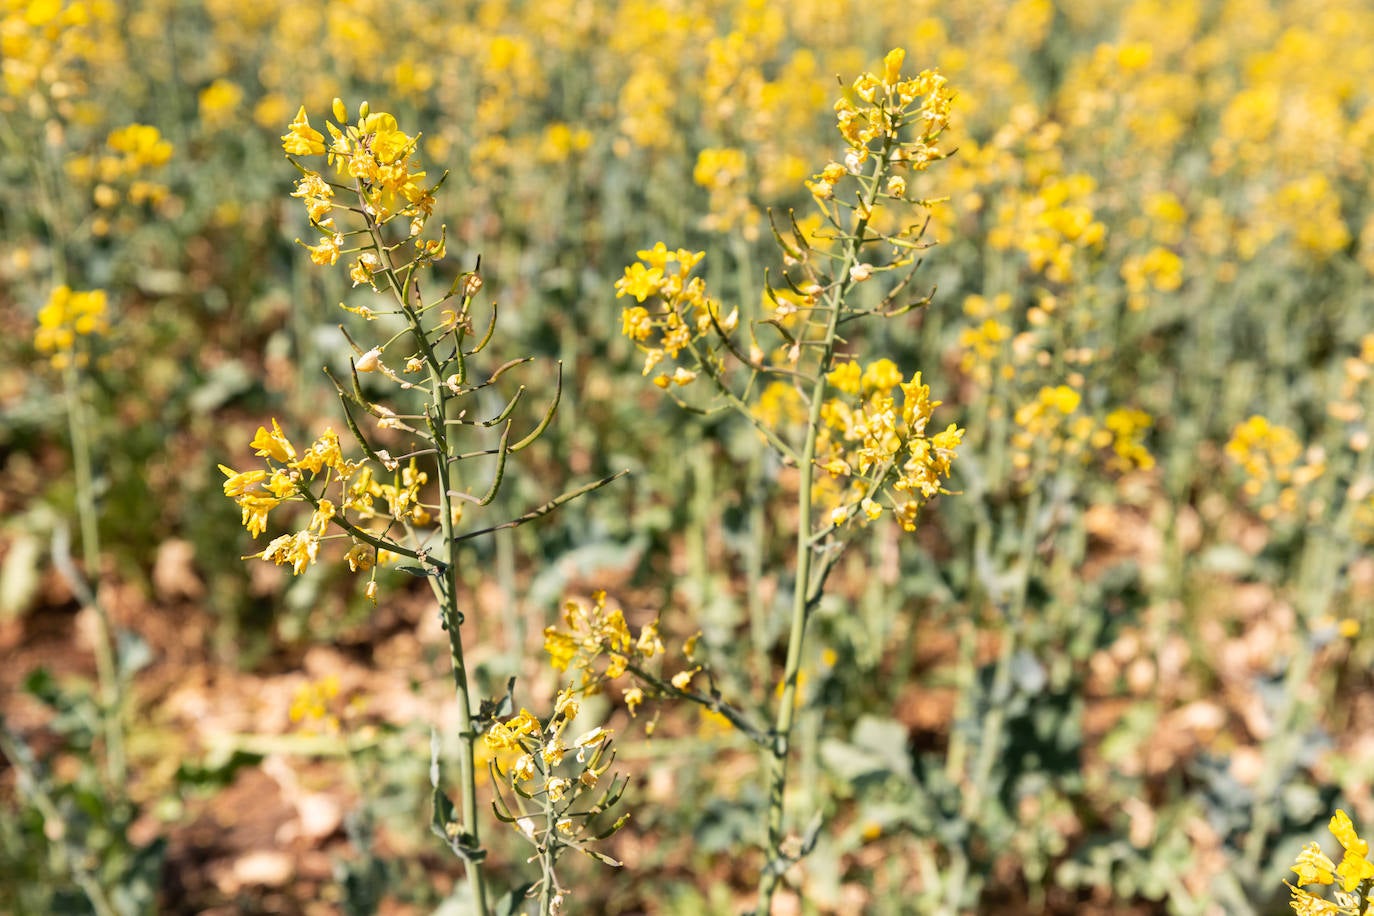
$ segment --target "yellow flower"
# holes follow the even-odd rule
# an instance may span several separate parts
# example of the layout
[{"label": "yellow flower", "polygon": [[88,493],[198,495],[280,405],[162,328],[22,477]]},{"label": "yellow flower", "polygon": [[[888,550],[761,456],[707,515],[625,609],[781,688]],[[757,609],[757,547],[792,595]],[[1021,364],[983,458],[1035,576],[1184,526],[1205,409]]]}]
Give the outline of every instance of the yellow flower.
[{"label": "yellow flower", "polygon": [[292,461],[296,458],[296,451],[282,431],[275,417],[272,421],[272,431],[270,432],[264,427],[260,426],[250,446],[256,449],[256,454],[261,457],[269,457],[281,463],[286,463]]},{"label": "yellow flower", "polygon": [[1041,389],[1039,397],[1040,402],[1046,406],[1054,408],[1062,414],[1067,415],[1076,411],[1081,402],[1081,394],[1064,384],[1053,388],[1046,387]]},{"label": "yellow flower", "polygon": [[905,56],[905,50],[901,48],[894,48],[884,57],[884,75],[883,79],[884,85],[890,88],[896,86],[900,79],[900,72]]},{"label": "yellow flower", "polygon": [[311,531],[303,531],[295,534],[280,536],[271,542],[261,555],[262,559],[281,565],[292,565],[294,574],[299,575],[317,558],[319,540]]},{"label": "yellow flower", "polygon": [[1342,861],[1335,871],[1345,892],[1351,892],[1363,881],[1374,876],[1374,864],[1367,860],[1369,849],[1368,843],[1359,837],[1349,816],[1342,810],[1338,809],[1330,820],[1329,829],[1341,844],[1345,851]]},{"label": "yellow flower", "polygon": [[306,247],[310,254],[311,262],[321,266],[330,266],[336,263],[342,251],[343,235],[337,232],[332,232],[325,235],[318,244]]},{"label": "yellow flower", "polygon": [[665,649],[658,632],[658,621],[656,620],[643,627],[635,644],[635,651],[646,659],[652,658],[660,654],[664,653]]},{"label": "yellow flower", "polygon": [[622,335],[634,341],[642,341],[648,338],[652,332],[652,324],[649,312],[643,306],[634,306],[624,310],[622,314]]},{"label": "yellow flower", "polygon": [[852,361],[836,365],[827,376],[827,381],[840,391],[851,396],[859,394],[863,375],[863,370],[857,361]]},{"label": "yellow flower", "polygon": [[238,497],[243,495],[256,484],[267,477],[267,471],[260,469],[244,472],[237,472],[223,465],[219,465],[219,469],[223,472],[228,479],[223,484],[224,494],[229,497]]},{"label": "yellow flower", "polygon": [[302,105],[290,125],[288,134],[282,136],[283,148],[288,155],[322,155],[325,151],[324,139],[321,133],[310,126],[305,107]]},{"label": "yellow flower", "polygon": [[624,277],[616,282],[617,296],[632,295],[641,303],[651,296],[656,295],[662,286],[665,272],[659,268],[648,268],[642,263],[637,263],[626,268]]},{"label": "yellow flower", "polygon": [[59,367],[65,363],[75,346],[78,337],[106,333],[108,329],[107,308],[107,296],[104,290],[74,291],[64,284],[53,289],[48,301],[39,311],[34,343],[39,353],[53,354],[53,363]]},{"label": "yellow flower", "polygon": [[522,708],[520,713],[504,722],[498,721],[493,723],[483,737],[485,744],[493,750],[520,748],[520,738],[532,735],[537,736],[542,735],[542,730],[537,719],[526,709]]},{"label": "yellow flower", "polygon": [[881,358],[871,363],[865,368],[862,378],[862,386],[865,391],[889,392],[903,381],[901,373],[897,366],[891,359]]},{"label": "yellow flower", "polygon": [[1299,884],[1330,884],[1334,882],[1335,863],[1322,853],[1317,843],[1308,843],[1298,856],[1291,870],[1297,873]]},{"label": "yellow flower", "polygon": [[572,660],[576,657],[578,650],[577,641],[569,634],[560,631],[554,627],[546,627],[544,649],[549,655],[552,666],[559,671],[566,671]]}]

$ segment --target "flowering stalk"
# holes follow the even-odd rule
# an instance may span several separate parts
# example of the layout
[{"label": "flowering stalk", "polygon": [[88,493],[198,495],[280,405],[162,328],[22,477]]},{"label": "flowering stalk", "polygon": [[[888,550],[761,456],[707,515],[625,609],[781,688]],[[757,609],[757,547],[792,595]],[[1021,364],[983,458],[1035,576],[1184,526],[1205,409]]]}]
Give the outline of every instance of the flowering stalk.
[{"label": "flowering stalk", "polygon": [[[785,836],[787,776],[810,616],[820,603],[827,579],[853,532],[890,511],[904,530],[914,532],[920,505],[941,492],[963,432],[952,424],[942,432],[926,431],[936,403],[917,372],[907,381],[891,360],[881,359],[863,365],[838,353],[841,328],[863,317],[893,317],[925,303],[895,304],[920,263],[925,220],[893,229],[874,220],[880,206],[925,203],[908,198],[905,171],[921,171],[946,155],[936,144],[947,123],[950,100],[943,78],[929,70],[912,79],[900,78],[904,54],[899,48],[885,57],[883,75],[863,74],[836,106],[839,128],[848,146],[843,162],[831,162],[808,184],[831,234],[808,236],[793,219],[789,230],[773,230],[786,264],[785,285],[764,287],[773,312],[749,323],[749,343],[738,340],[739,309],[727,313],[690,274],[702,255],[659,245],[643,252],[617,284],[618,294],[638,300],[623,313],[623,330],[645,353],[644,375],[669,361],[678,365],[654,376],[653,382],[685,406],[705,413],[676,392],[703,378],[718,409],[731,409],[748,420],[772,449],[798,470],[796,553],[786,655],[773,724],[764,741],[769,799],[764,866],[758,881],[758,913],[767,914],[784,871],[809,850],[811,839],[792,844]],[[860,308],[854,288],[883,273],[906,271],[876,307]],[[677,695],[718,709],[717,697],[688,693],[689,676],[672,680]],[[759,341],[778,337],[771,355]],[[847,198],[838,193],[857,185]]]},{"label": "flowering stalk", "polygon": [[[557,408],[562,384],[533,430],[516,437],[514,411],[525,391],[521,387],[494,416],[479,417],[463,405],[528,358],[509,360],[480,377],[473,368],[495,336],[496,310],[480,333],[474,328],[474,301],[483,284],[476,270],[461,274],[440,297],[427,299],[420,275],[444,259],[446,237],[422,238],[439,183],[427,185],[418,161],[419,137],[403,133],[392,115],[361,105],[356,122],[349,123],[343,103],[335,100],[328,145],[301,108],[282,144],[302,173],[293,196],[301,198],[319,239],[306,247],[314,264],[331,265],[348,253],[352,282],[389,295],[395,308],[344,307],[367,320],[399,319],[401,329],[367,350],[355,344],[348,385],[333,376],[346,424],[365,457],[346,458],[334,430],[327,430],[307,448],[298,450],[277,424],[260,428],[252,444],[267,467],[243,472],[226,467],[224,490],[242,508],[244,525],[255,538],[266,530],[269,512],[288,502],[304,503],[313,511],[305,529],[277,537],[255,556],[302,572],[316,561],[324,540],[344,540],[349,569],[370,574],[365,593],[376,601],[376,566],[408,559],[402,570],[426,579],[434,594],[448,638],[459,720],[459,806],[455,810],[441,790],[435,765],[435,830],[464,863],[476,913],[489,913],[476,785],[474,693],[466,665],[459,594],[460,551],[464,541],[529,522],[621,475],[617,474],[580,487],[513,518],[474,530],[461,531],[466,509],[491,505],[501,487],[509,458],[532,444],[547,428]],[[422,395],[418,412],[404,413],[373,400],[362,390],[360,374],[384,377],[404,398],[412,392]],[[476,494],[459,473],[464,461],[490,459],[491,480]],[[465,451],[458,441],[465,431],[500,430],[495,445]],[[295,157],[324,156],[338,175],[335,181],[301,164]],[[407,440],[398,459],[373,439],[398,435]],[[386,365],[387,352],[402,347],[403,369]],[[348,229],[335,224],[340,213],[360,226]],[[361,417],[375,419],[376,432],[363,430]],[[400,219],[408,226],[400,239],[392,225]]]}]

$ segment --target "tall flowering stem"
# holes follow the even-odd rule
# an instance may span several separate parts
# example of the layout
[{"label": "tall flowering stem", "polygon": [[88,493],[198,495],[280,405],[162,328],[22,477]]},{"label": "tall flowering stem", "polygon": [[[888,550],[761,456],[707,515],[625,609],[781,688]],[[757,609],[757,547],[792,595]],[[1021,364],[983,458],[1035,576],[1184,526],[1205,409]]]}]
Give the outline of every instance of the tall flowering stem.
[{"label": "tall flowering stem", "polygon": [[[903,50],[887,54],[882,74],[863,74],[836,105],[838,126],[847,146],[841,161],[828,163],[808,184],[819,210],[821,228],[807,233],[794,218],[773,232],[784,257],[783,283],[764,285],[764,312],[741,326],[740,309],[726,310],[707,293],[703,280],[689,276],[702,255],[660,244],[643,252],[617,284],[618,294],[637,300],[622,313],[623,330],[644,352],[644,374],[686,407],[704,412],[726,409],[740,413],[798,474],[796,552],[787,646],[772,729],[754,733],[765,753],[768,790],[765,861],[758,883],[757,913],[766,914],[785,871],[809,851],[811,839],[788,840],[786,798],[792,737],[799,703],[809,619],[821,601],[828,576],[857,531],[890,513],[904,531],[915,531],[920,506],[942,491],[964,431],[952,424],[938,433],[927,427],[936,406],[918,371],[907,378],[889,358],[863,362],[840,350],[846,325],[867,318],[892,318],[928,303],[929,299],[902,300],[924,250],[924,218],[903,222],[926,203],[908,197],[907,177],[946,157],[937,144],[947,125],[951,98],[940,74],[928,70],[911,79],[902,79]],[[856,288],[884,275],[892,277],[885,295],[859,295]],[[701,379],[707,389],[695,403],[690,391]],[[680,683],[677,695],[692,699]]]},{"label": "tall flowering stem", "polygon": [[[392,300],[385,308],[343,306],[370,322],[388,321],[401,327],[365,349],[355,344],[347,379],[334,378],[347,428],[363,455],[347,458],[339,436],[329,428],[307,447],[298,448],[276,422],[260,428],[251,445],[266,466],[244,471],[222,466],[225,494],[239,503],[245,528],[256,538],[268,530],[270,513],[291,504],[310,511],[304,528],[277,536],[255,557],[302,572],[317,561],[326,542],[339,541],[342,563],[367,576],[366,595],[377,601],[377,566],[392,563],[430,583],[447,633],[459,715],[458,806],[443,793],[436,759],[434,830],[465,863],[475,913],[489,913],[474,751],[480,697],[475,697],[465,661],[459,575],[462,542],[529,522],[613,480],[619,474],[576,488],[520,515],[480,527],[466,526],[466,515],[494,502],[511,458],[543,435],[557,408],[562,382],[540,420],[527,431],[515,432],[515,410],[525,391],[521,386],[494,415],[479,414],[474,395],[492,390],[506,373],[529,359],[511,359],[477,374],[496,329],[496,307],[483,327],[474,324],[474,306],[483,282],[476,270],[461,273],[440,296],[426,296],[422,277],[446,257],[446,236],[424,236],[440,182],[428,183],[418,157],[420,137],[403,133],[392,115],[362,106],[352,123],[342,102],[335,100],[328,143],[302,107],[283,139],[283,148],[302,173],[293,196],[301,199],[317,236],[313,243],[301,242],[313,263],[327,267],[346,257],[351,280]],[[395,408],[372,399],[361,383],[363,374],[393,386]],[[334,172],[331,178],[305,164],[306,159],[323,156]],[[384,437],[405,450],[396,458],[381,444]],[[463,445],[476,436],[477,448]]]}]

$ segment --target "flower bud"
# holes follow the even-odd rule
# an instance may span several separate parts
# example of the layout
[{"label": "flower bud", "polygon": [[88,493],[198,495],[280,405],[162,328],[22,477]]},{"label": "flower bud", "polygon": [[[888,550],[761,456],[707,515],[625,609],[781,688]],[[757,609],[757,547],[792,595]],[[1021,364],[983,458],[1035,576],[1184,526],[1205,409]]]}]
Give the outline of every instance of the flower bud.
[{"label": "flower bud", "polygon": [[381,364],[380,357],[382,350],[376,346],[359,357],[355,365],[356,370],[360,372],[375,372]]}]

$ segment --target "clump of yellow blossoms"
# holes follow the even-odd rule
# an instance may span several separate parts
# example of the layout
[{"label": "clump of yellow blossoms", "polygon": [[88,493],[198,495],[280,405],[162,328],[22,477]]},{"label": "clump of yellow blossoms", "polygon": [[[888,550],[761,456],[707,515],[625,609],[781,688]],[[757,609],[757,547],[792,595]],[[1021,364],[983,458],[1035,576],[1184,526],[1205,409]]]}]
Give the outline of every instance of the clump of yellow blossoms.
[{"label": "clump of yellow blossoms", "polygon": [[34,343],[38,353],[49,355],[52,365],[59,369],[73,363],[81,365],[87,354],[77,352],[78,338],[106,334],[109,329],[107,313],[108,300],[105,290],[74,291],[64,284],[54,289],[47,303],[40,309]]},{"label": "clump of yellow blossoms", "polygon": [[605,778],[614,760],[611,730],[598,725],[570,738],[567,731],[581,711],[580,688],[568,687],[557,693],[553,715],[544,722],[524,707],[514,716],[491,723],[482,740],[494,756],[489,764],[496,786],[506,785],[510,794],[497,790],[492,806],[497,819],[512,826],[536,850],[532,860],[540,860],[542,879],[527,892],[544,900],[540,912],[557,912],[570,892],[559,883],[556,872],[557,859],[564,850],[574,849],[605,864],[618,867],[621,863],[590,846],[612,835],[630,819],[626,813],[607,826],[597,827],[595,819],[610,810],[621,798],[628,782],[620,777]]},{"label": "clump of yellow blossoms", "polygon": [[[115,129],[107,135],[104,152],[73,158],[65,164],[66,173],[74,181],[91,185],[91,199],[99,209],[108,211],[124,200],[135,206],[161,203],[171,194],[166,186],[147,177],[148,173],[166,166],[174,154],[174,147],[155,126],[135,123]],[[110,229],[110,221],[104,216],[97,216],[93,222],[92,231],[97,235],[105,235]]]},{"label": "clump of yellow blossoms", "polygon": [[340,692],[340,682],[337,675],[329,675],[317,681],[310,681],[300,686],[294,693],[288,712],[291,723],[301,723],[307,730],[311,730],[317,726],[326,733],[333,734],[340,732],[341,723],[335,708],[335,702]]},{"label": "clump of yellow blossoms", "polygon": [[[852,172],[868,158],[872,145],[896,139],[898,143],[889,152],[892,161],[916,171],[922,171],[948,155],[939,148],[938,141],[948,126],[953,97],[947,86],[947,80],[935,70],[922,70],[915,78],[903,79],[901,73],[906,51],[897,47],[885,56],[882,76],[867,72],[856,79],[851,88],[852,95],[839,99],[834,106],[839,130],[854,155],[846,155],[845,169]],[[903,137],[903,132],[915,127],[911,134]]]},{"label": "clump of yellow blossoms", "polygon": [[1266,519],[1281,514],[1297,510],[1300,492],[1326,471],[1325,459],[1319,449],[1305,451],[1294,431],[1255,414],[1236,427],[1225,447],[1225,454],[1240,466],[1247,476],[1242,488],[1251,499],[1262,500],[1260,511]]},{"label": "clump of yellow blossoms", "polygon": [[[381,225],[400,215],[410,219],[409,236],[419,236],[435,205],[434,188],[423,185],[426,175],[416,156],[420,135],[411,136],[400,130],[394,116],[385,112],[371,112],[366,102],[361,105],[357,122],[349,124],[343,103],[336,99],[332,111],[339,124],[325,122],[331,138],[327,145],[323,134],[312,126],[303,105],[282,138],[284,151],[291,156],[324,155],[338,177],[349,180],[348,189],[355,192],[368,222]],[[323,265],[334,265],[343,250],[344,234],[336,225],[332,215],[336,187],[319,172],[299,165],[303,173],[292,196],[303,200],[312,224],[321,234],[321,241],[307,247],[313,262]],[[349,271],[355,282],[369,282],[382,265],[375,252],[363,252]],[[437,260],[444,255],[441,241],[417,246],[425,260]]]},{"label": "clump of yellow blossoms", "polygon": [[[616,284],[617,296],[636,300],[622,311],[622,331],[644,354],[644,374],[679,400],[676,390],[702,380],[732,408],[746,416],[787,459],[810,464],[821,527],[833,532],[853,519],[874,520],[890,509],[904,529],[913,531],[920,505],[943,490],[964,431],[952,424],[939,431],[927,429],[935,406],[919,372],[907,377],[890,359],[877,359],[866,366],[835,351],[840,323],[867,315],[891,318],[921,304],[895,307],[892,300],[906,279],[875,308],[861,310],[852,302],[851,291],[887,272],[915,268],[927,243],[921,239],[926,219],[900,224],[900,206],[923,208],[927,202],[908,199],[907,176],[947,157],[939,142],[948,125],[952,96],[942,75],[929,69],[908,80],[900,75],[905,53],[897,48],[885,56],[881,74],[863,73],[835,105],[837,126],[847,148],[839,160],[827,163],[807,184],[819,211],[809,232],[792,216],[789,231],[773,230],[787,269],[783,284],[764,286],[759,317],[742,325],[741,308],[724,308],[693,273],[704,254],[657,244],[639,254]],[[823,226],[831,232],[824,258],[813,245]],[[792,448],[789,439],[815,437],[812,447]],[[878,226],[899,225],[889,233]]]},{"label": "clump of yellow blossoms", "polygon": [[1078,252],[1096,250],[1102,246],[1106,235],[1106,226],[1096,218],[1090,202],[1097,183],[1088,175],[1073,174],[1064,177],[1053,176],[1045,180],[1036,193],[1012,192],[998,209],[998,224],[988,232],[988,243],[998,250],[1017,249],[1026,254],[1031,269],[1053,283],[1071,284],[1077,275],[1076,266]]},{"label": "clump of yellow blossoms", "polygon": [[884,495],[903,530],[914,531],[921,503],[945,491],[940,481],[948,477],[964,431],[952,423],[936,433],[927,429],[934,410],[942,402],[930,400],[930,389],[919,371],[906,381],[894,362],[883,357],[863,367],[854,359],[838,364],[827,377],[837,394],[822,405],[821,416],[824,426],[817,440],[817,465],[829,475],[819,482],[824,493],[827,480],[842,485],[829,497],[829,522],[837,527],[856,517],[869,521],[879,518],[884,510]]},{"label": "clump of yellow blossoms", "polygon": [[[1329,822],[1329,828],[1344,850],[1340,864],[1333,862],[1315,842],[1307,844],[1298,856],[1292,869],[1297,875],[1297,885],[1288,884],[1292,894],[1291,907],[1298,916],[1371,916],[1374,912],[1374,863],[1370,860],[1368,842],[1359,836],[1349,816],[1342,810],[1337,810]],[[1333,900],[1328,900],[1303,888],[1312,885],[1332,887]]]},{"label": "clump of yellow blossoms", "polygon": [[[266,467],[240,472],[220,464],[226,478],[222,490],[240,506],[243,525],[255,539],[267,529],[269,513],[286,503],[307,503],[313,510],[305,529],[275,537],[262,552],[251,555],[279,565],[290,565],[296,575],[302,573],[317,559],[319,548],[332,522],[349,533],[330,536],[351,541],[344,558],[353,571],[371,570],[378,557],[377,545],[386,532],[397,526],[410,530],[431,525],[433,507],[422,502],[420,494],[429,477],[412,462],[404,466],[391,461],[391,483],[380,482],[368,461],[345,459],[336,433],[329,428],[305,450],[295,448],[274,418],[271,431],[260,426],[250,446],[265,460]],[[371,534],[361,526],[382,522],[385,529]],[[375,585],[368,585],[368,595],[375,595]],[[385,560],[388,554],[384,549],[380,557]]]},{"label": "clump of yellow blossoms", "polygon": [[1053,469],[1061,458],[1074,458],[1086,464],[1098,450],[1108,450],[1107,468],[1125,473],[1135,469],[1148,470],[1154,466],[1154,459],[1143,443],[1143,438],[1153,424],[1152,418],[1142,410],[1123,407],[1109,412],[1100,424],[1092,417],[1078,412],[1082,402],[1082,394],[1071,385],[1043,386],[1034,398],[1018,407],[1014,414],[1015,430],[1012,435],[1012,463],[1017,468],[1024,471],[1037,463],[1044,469]]},{"label": "clump of yellow blossoms", "polygon": [[545,648],[555,669],[563,673],[572,667],[580,672],[580,684],[583,689],[594,690],[603,682],[616,679],[625,673],[631,661],[650,660],[664,652],[656,620],[641,628],[637,637],[633,637],[620,608],[607,610],[605,591],[596,591],[589,606],[573,599],[566,602],[563,609],[563,628],[552,626],[545,628]]},{"label": "clump of yellow blossoms", "polygon": [[[682,250],[670,251],[660,241],[652,249],[636,252],[641,261],[626,269],[625,274],[616,284],[617,297],[631,296],[640,304],[626,308],[622,315],[622,334],[637,343],[645,355],[643,373],[647,376],[665,357],[676,360],[682,352],[717,328],[727,335],[738,326],[738,308],[723,316],[719,303],[707,295],[703,278],[689,276],[705,253]],[[686,386],[698,377],[697,371],[678,366],[671,375],[662,373],[654,377],[654,383],[663,389],[671,385]],[[721,364],[718,344],[693,354],[718,371]],[[657,307],[651,313],[643,304],[650,299]]]}]

